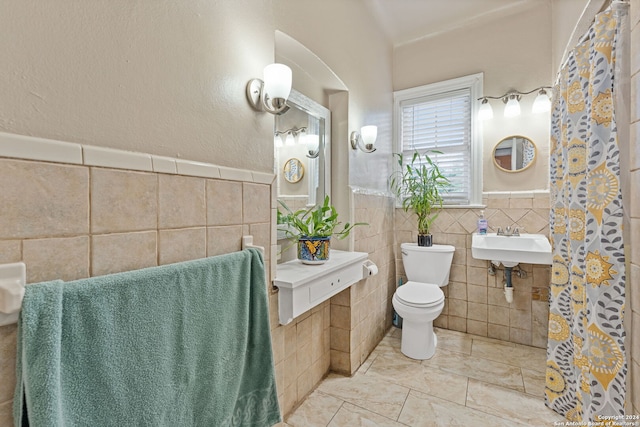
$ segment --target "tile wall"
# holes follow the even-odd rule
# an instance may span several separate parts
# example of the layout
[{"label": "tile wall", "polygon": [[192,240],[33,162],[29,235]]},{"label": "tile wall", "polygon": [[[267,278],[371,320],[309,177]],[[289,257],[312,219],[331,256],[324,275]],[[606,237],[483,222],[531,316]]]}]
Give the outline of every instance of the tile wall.
[{"label": "tile wall", "polygon": [[630,121],[631,125],[630,134],[630,192],[631,196],[630,217],[631,254],[630,267],[626,290],[627,310],[631,310],[631,325],[627,324],[627,335],[630,349],[629,370],[629,383],[627,400],[630,414],[640,414],[640,274],[640,196],[640,136],[640,0],[630,0],[630,27],[631,31],[630,58],[631,92]]},{"label": "tile wall", "polygon": [[392,318],[391,299],[393,295],[395,282],[393,225],[394,199],[388,196],[362,191],[355,191],[354,196],[354,222],[365,222],[370,225],[356,227],[354,231],[355,251],[366,252],[379,269],[378,274],[356,284],[331,299],[331,370],[346,375],[352,375],[368,356],[391,326]]},{"label": "tile wall", "polygon": [[[433,227],[434,244],[451,244],[456,247],[452,265],[449,285],[443,288],[446,296],[444,311],[434,322],[435,326],[516,343],[546,348],[548,313],[548,289],[550,282],[550,266],[520,264],[520,268],[526,273],[526,277],[513,276],[514,300],[511,304],[507,303],[503,294],[503,269],[498,269],[495,276],[490,275],[487,261],[473,259],[471,255],[471,233],[476,232],[477,222],[481,209],[444,209],[436,220]],[[490,232],[496,231],[498,227],[519,227],[521,232],[548,234],[549,202],[549,192],[519,192],[515,193],[487,193],[483,199],[485,216],[488,220]],[[396,251],[397,280],[401,278],[406,282],[399,246],[402,242],[414,242],[418,239],[415,216],[396,208],[395,217],[397,246]]]},{"label": "tile wall", "polygon": [[[270,248],[271,236],[271,184],[174,175],[78,165],[0,158],[0,263],[24,261],[27,267],[27,284],[54,279],[70,280],[188,260],[240,250],[242,235],[253,234],[255,244]],[[12,425],[11,410],[15,378],[16,324],[0,327],[0,425]],[[268,250],[265,259],[268,270],[270,257]]]}]

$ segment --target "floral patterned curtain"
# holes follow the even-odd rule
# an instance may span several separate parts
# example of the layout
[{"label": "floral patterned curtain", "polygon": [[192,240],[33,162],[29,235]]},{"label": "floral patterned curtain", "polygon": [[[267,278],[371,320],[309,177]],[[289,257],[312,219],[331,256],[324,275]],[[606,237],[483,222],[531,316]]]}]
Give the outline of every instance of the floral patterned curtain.
[{"label": "floral patterned curtain", "polygon": [[613,96],[617,38],[620,33],[620,13],[610,8],[596,16],[586,41],[576,47],[563,68],[553,92],[550,159],[551,199],[550,229],[553,251],[545,397],[547,406],[572,421],[597,421],[599,416],[624,414],[626,364],[625,360],[623,318],[625,299],[625,265],[622,230],[623,210],[620,182],[620,154],[617,137]]}]

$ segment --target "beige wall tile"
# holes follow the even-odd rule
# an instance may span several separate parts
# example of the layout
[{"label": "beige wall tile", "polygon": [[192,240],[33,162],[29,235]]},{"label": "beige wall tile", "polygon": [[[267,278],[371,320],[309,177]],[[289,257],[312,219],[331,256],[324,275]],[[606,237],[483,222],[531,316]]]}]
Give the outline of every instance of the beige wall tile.
[{"label": "beige wall tile", "polygon": [[244,223],[269,222],[271,205],[270,188],[268,185],[255,184],[247,183],[243,183],[242,203],[243,213],[243,219]]},{"label": "beige wall tile", "polygon": [[13,394],[16,382],[15,376],[16,364],[16,350],[17,328],[17,324],[13,324],[0,327],[0,378],[3,378],[0,382],[0,402],[4,402],[13,398]]},{"label": "beige wall tile", "polygon": [[524,208],[529,209],[533,207],[533,198],[521,198],[513,197],[509,199],[509,208]]},{"label": "beige wall tile", "polygon": [[157,235],[156,231],[150,231],[146,232],[141,232],[116,234],[98,235],[92,236],[91,243],[91,276],[95,276],[150,267],[157,265]]},{"label": "beige wall tile", "polygon": [[506,307],[509,307],[510,304],[506,301],[503,288],[499,287],[488,287],[488,304],[491,305]]},{"label": "beige wall tile", "polygon": [[22,260],[22,246],[20,240],[0,240],[0,264],[9,263],[13,263],[18,262]]},{"label": "beige wall tile", "polygon": [[24,240],[23,245],[23,259],[27,267],[27,283],[32,283],[58,279],[67,281],[89,277],[89,236],[80,236],[77,237]]},{"label": "beige wall tile", "polygon": [[349,352],[350,344],[350,330],[336,327],[331,328],[330,339],[330,348],[333,350],[337,350],[343,352]]},{"label": "beige wall tile", "polygon": [[87,167],[49,164],[45,163],[0,159],[0,207],[0,239],[54,237],[87,234],[89,229],[89,176]]},{"label": "beige wall tile", "polygon": [[243,228],[241,225],[234,226],[207,227],[207,256],[211,256],[218,255],[241,250],[241,245],[243,232]]},{"label": "beige wall tile", "polygon": [[330,369],[335,372],[345,374],[350,374],[350,354],[336,350],[330,350]]},{"label": "beige wall tile", "polygon": [[451,298],[463,300],[467,301],[467,287],[465,283],[459,282],[455,282],[451,281],[445,289],[448,289],[448,297]]},{"label": "beige wall tile", "polygon": [[488,292],[488,288],[485,286],[478,286],[469,284],[467,287],[467,300],[471,302],[480,303],[486,304],[488,301],[487,296]]},{"label": "beige wall tile", "polygon": [[[473,302],[468,302],[468,309],[467,318],[470,320],[474,320],[484,322],[486,323],[488,319],[488,307],[486,304],[482,304]],[[469,327],[469,322],[467,326]]]},{"label": "beige wall tile", "polygon": [[489,323],[488,326],[488,337],[498,339],[507,342],[510,340],[509,333],[509,327],[507,326],[493,324]]},{"label": "beige wall tile", "polygon": [[157,174],[96,168],[91,168],[91,230],[92,234],[103,233],[111,233],[137,231],[157,229]]},{"label": "beige wall tile", "polygon": [[158,256],[159,264],[161,265],[197,259],[206,257],[206,227],[192,228],[172,230],[160,230],[158,236]]},{"label": "beige wall tile", "polygon": [[467,333],[486,337],[488,334],[488,326],[486,322],[479,321],[468,319],[467,322]]},{"label": "beige wall tile", "polygon": [[510,327],[512,328],[525,329],[530,331],[532,322],[531,319],[531,310],[521,310],[510,308]]},{"label": "beige wall tile", "polygon": [[531,329],[519,329],[511,327],[509,333],[509,341],[516,343],[527,345],[531,345]]},{"label": "beige wall tile", "polygon": [[487,284],[487,279],[488,273],[486,268],[482,267],[471,267],[470,265],[467,269],[467,283],[475,285],[480,285],[486,288]]},{"label": "beige wall tile", "polygon": [[242,193],[242,183],[233,181],[213,180],[207,180],[206,184],[207,206],[207,225],[230,225],[241,224],[243,216]]},{"label": "beige wall tile", "polygon": [[205,180],[200,178],[172,175],[159,174],[158,177],[158,228],[176,228],[202,226],[206,225],[205,186]]},{"label": "beige wall tile", "polygon": [[468,308],[467,301],[454,299],[450,298],[448,301],[448,314],[452,316],[460,317],[465,318],[467,317],[467,310]]},{"label": "beige wall tile", "polygon": [[453,316],[448,316],[448,319],[449,329],[462,332],[466,332],[467,328],[467,319],[465,318]]},{"label": "beige wall tile", "polygon": [[351,319],[351,308],[347,307],[335,305],[331,305],[331,313],[330,322],[332,327],[336,327],[350,330],[352,326]]},{"label": "beige wall tile", "polygon": [[488,308],[488,322],[491,324],[500,325],[508,327],[509,325],[509,321],[510,311],[509,307],[505,307],[490,305]]}]

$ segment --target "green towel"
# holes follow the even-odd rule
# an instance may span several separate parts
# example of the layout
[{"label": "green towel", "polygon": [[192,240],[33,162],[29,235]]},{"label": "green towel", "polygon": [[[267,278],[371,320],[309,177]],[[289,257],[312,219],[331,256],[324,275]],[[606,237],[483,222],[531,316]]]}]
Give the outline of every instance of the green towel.
[{"label": "green towel", "polygon": [[[271,426],[281,421],[276,392],[263,258],[259,250],[248,250],[187,262],[63,283],[58,281],[27,286],[19,323],[17,384],[14,406],[14,416],[18,427],[159,426],[179,427],[200,426]],[[22,422],[23,403],[27,405],[28,422]]]}]

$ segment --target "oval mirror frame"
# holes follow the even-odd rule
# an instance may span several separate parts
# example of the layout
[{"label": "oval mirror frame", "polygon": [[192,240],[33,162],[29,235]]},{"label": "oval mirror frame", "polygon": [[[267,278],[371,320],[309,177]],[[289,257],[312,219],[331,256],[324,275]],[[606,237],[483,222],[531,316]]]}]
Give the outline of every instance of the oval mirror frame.
[{"label": "oval mirror frame", "polygon": [[285,180],[291,183],[296,183],[300,181],[304,175],[304,166],[300,160],[296,158],[289,158],[285,163],[283,170]]},{"label": "oval mirror frame", "polygon": [[[493,163],[499,170],[510,173],[522,172],[532,166],[535,161],[537,154],[537,148],[535,144],[531,139],[521,135],[511,135],[504,138],[497,143],[494,148],[492,154]],[[499,155],[501,151],[505,155]]]}]

